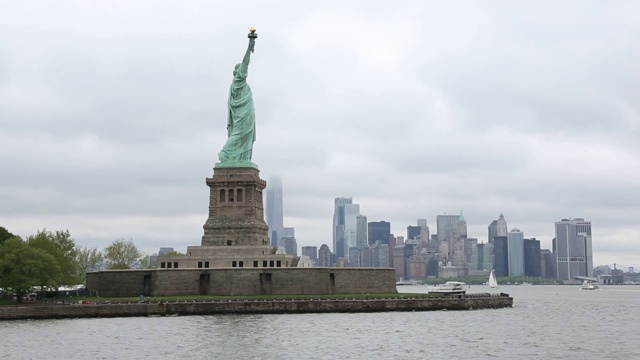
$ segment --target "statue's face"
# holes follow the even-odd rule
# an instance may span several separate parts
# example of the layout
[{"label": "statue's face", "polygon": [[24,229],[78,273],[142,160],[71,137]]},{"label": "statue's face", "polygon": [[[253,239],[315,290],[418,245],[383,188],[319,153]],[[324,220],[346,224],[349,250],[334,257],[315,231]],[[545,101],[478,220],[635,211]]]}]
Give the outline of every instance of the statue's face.
[{"label": "statue's face", "polygon": [[240,68],[241,64],[239,63],[240,64],[236,64],[234,70],[233,69],[233,73],[234,77],[236,75],[239,68]]}]

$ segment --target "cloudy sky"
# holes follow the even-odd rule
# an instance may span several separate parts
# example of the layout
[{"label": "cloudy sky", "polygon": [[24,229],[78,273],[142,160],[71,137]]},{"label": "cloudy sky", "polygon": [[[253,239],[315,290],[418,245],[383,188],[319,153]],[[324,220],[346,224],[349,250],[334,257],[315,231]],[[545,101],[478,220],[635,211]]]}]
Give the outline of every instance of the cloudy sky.
[{"label": "cloudy sky", "polygon": [[517,1],[427,2],[353,1],[291,2],[235,1],[125,1],[15,1],[2,4],[0,23],[0,225],[23,237],[42,229],[68,229],[80,245],[102,248],[117,238],[129,239],[149,254],[166,245],[181,251],[200,242],[208,204],[206,180],[226,139],[226,99],[234,65],[241,60],[247,45],[247,26],[257,26],[259,35],[248,75],[256,106],[257,132],[253,161],[259,165],[264,180],[278,174],[283,179],[285,226],[295,227],[299,246],[331,244],[333,197],[352,197],[370,221],[390,220],[394,234],[401,235],[419,218],[426,218],[434,233],[436,215],[464,213],[471,236],[486,241],[488,224],[504,212],[510,229],[516,227],[550,247],[556,221],[570,216],[592,220],[595,264],[619,264],[640,268],[640,61],[640,3],[632,1]]}]

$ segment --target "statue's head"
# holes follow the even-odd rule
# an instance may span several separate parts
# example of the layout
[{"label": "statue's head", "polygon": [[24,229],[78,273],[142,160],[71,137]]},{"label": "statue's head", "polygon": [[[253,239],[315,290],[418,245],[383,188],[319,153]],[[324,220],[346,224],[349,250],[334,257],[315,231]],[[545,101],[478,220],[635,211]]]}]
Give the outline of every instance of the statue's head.
[{"label": "statue's head", "polygon": [[242,64],[241,63],[237,63],[239,64],[236,64],[234,69],[233,74],[235,76],[237,74],[238,70]]}]

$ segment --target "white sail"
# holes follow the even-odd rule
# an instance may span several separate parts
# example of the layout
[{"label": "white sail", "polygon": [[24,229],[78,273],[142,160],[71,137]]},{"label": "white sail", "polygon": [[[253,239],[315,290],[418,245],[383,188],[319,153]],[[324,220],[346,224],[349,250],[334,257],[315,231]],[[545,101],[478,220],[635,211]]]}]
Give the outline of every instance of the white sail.
[{"label": "white sail", "polygon": [[494,271],[492,270],[489,277],[489,283],[488,283],[491,288],[497,288],[498,286],[495,276]]}]

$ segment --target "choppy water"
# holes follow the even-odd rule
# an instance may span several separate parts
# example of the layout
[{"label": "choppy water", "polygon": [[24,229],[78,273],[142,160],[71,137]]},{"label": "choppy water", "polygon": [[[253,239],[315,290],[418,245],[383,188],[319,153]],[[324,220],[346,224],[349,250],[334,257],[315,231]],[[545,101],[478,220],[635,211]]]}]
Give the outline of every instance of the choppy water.
[{"label": "choppy water", "polygon": [[[480,359],[486,358],[509,359],[640,359],[640,343],[637,339],[640,317],[640,286],[607,287],[594,291],[580,291],[576,286],[503,286],[499,290],[514,296],[514,307],[510,309],[490,310],[422,312],[396,312],[363,314],[236,315],[175,317],[51,320],[0,322],[0,355],[7,359],[297,359]],[[424,292],[427,288],[422,286],[399,287],[400,292]],[[486,287],[474,286],[469,291],[486,292]]]}]

